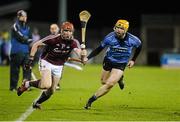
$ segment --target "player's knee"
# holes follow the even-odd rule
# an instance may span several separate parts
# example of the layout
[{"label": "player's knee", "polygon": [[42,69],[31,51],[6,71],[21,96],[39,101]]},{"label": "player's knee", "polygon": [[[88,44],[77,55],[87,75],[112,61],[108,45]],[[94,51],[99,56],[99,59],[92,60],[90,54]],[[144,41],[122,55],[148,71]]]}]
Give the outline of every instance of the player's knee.
[{"label": "player's knee", "polygon": [[102,79],[101,78],[101,84],[103,85],[107,83]]},{"label": "player's knee", "polygon": [[102,85],[106,84],[106,80],[102,77],[101,79],[101,83]]},{"label": "player's knee", "polygon": [[51,84],[46,84],[45,87],[47,89],[49,89],[51,86]]},{"label": "player's knee", "polygon": [[41,83],[39,87],[42,89],[49,89],[51,87],[51,83]]},{"label": "player's knee", "polygon": [[107,82],[106,85],[107,85],[109,89],[113,87],[115,84],[114,82]]}]

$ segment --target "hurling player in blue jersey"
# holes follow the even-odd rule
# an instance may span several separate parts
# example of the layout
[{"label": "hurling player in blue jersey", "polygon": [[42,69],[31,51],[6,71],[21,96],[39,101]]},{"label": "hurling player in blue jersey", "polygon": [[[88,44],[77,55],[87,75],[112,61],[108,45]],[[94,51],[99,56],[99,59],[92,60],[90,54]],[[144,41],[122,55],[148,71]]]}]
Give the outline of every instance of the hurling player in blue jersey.
[{"label": "hurling player in blue jersey", "polygon": [[[139,38],[131,34],[132,33],[127,32],[129,27],[129,23],[127,20],[119,19],[116,23],[114,27],[114,31],[108,34],[101,43],[99,47],[92,51],[85,60],[86,61],[87,61],[91,58],[97,55],[107,46],[107,50],[104,59],[103,64],[103,68],[101,77],[101,81],[102,85],[96,92],[88,101],[85,106],[85,110],[90,108],[92,103],[96,100],[110,91],[113,86],[114,86],[117,82],[122,90],[124,88],[123,75],[124,71],[127,65],[130,69],[134,65],[135,61],[141,50],[142,46],[142,44]],[[134,52],[132,56],[131,55],[133,51],[133,48],[135,48]]]}]

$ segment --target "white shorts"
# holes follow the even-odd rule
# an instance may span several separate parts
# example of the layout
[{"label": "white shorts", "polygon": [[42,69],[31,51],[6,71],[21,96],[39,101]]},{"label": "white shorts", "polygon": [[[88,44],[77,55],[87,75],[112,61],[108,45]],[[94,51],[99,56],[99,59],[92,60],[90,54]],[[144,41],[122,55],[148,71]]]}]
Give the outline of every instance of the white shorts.
[{"label": "white shorts", "polygon": [[40,59],[39,62],[39,71],[46,70],[47,70],[47,69],[51,71],[51,74],[55,76],[60,78],[62,74],[63,66],[64,65],[58,66],[59,65],[54,65],[46,61],[47,60]]}]

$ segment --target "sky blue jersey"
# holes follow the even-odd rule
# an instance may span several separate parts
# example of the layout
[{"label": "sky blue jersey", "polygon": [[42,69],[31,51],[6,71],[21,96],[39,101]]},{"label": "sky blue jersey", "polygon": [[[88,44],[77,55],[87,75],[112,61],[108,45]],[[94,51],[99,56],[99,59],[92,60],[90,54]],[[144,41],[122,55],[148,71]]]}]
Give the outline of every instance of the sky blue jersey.
[{"label": "sky blue jersey", "polygon": [[118,39],[116,36],[115,32],[112,32],[108,34],[101,43],[101,45],[103,48],[107,47],[106,53],[105,57],[109,59],[111,62],[120,63],[128,63],[130,57],[132,52],[132,49],[135,47],[136,48],[140,46],[141,44],[141,42],[139,38],[127,32],[125,38],[122,40]]}]

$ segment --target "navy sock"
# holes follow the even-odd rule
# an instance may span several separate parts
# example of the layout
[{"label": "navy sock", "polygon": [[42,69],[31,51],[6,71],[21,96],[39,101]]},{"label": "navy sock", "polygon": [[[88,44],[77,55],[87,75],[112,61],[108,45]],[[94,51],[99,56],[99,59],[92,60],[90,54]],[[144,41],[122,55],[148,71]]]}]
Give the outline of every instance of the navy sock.
[{"label": "navy sock", "polygon": [[46,95],[45,90],[41,95],[39,99],[38,99],[36,103],[40,104],[49,99],[51,95]]},{"label": "navy sock", "polygon": [[88,103],[91,103],[95,101],[96,99],[97,101],[97,98],[94,94],[88,101]]}]

